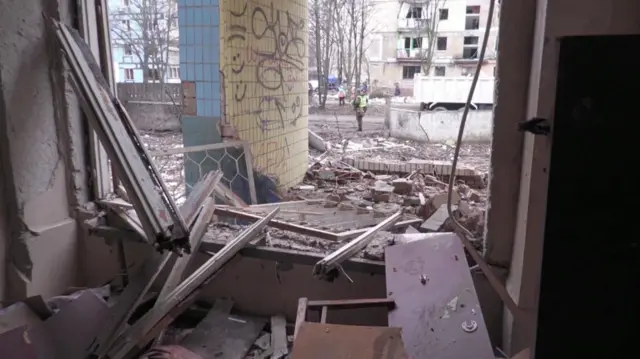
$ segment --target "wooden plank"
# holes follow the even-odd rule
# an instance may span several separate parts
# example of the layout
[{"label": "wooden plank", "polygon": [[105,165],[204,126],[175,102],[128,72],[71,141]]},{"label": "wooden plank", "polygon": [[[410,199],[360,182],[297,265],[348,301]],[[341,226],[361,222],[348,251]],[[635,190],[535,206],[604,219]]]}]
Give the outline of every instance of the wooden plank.
[{"label": "wooden plank", "polygon": [[273,352],[272,359],[278,359],[287,355],[289,351],[286,330],[286,320],[284,316],[280,315],[276,316],[271,316],[271,349]]},{"label": "wooden plank", "polygon": [[[435,233],[425,239],[414,241],[404,244],[387,247],[385,253],[387,291],[396,304],[396,309],[389,312],[389,325],[402,328],[403,338],[408,354],[413,358],[466,359],[491,359],[495,358],[466,259],[465,252],[461,242],[454,233]],[[475,326],[474,330],[468,329]]]},{"label": "wooden plank", "polygon": [[[400,328],[379,327],[327,324],[304,322],[301,326],[298,334],[295,339],[292,354],[292,359],[375,359],[379,358],[392,359],[408,359],[409,357],[404,349]],[[429,358],[441,359],[437,357],[415,357],[416,359]]]},{"label": "wooden plank", "polygon": [[328,306],[336,309],[347,308],[358,308],[376,306],[387,306],[392,307],[396,305],[393,299],[385,298],[368,298],[366,299],[357,299],[335,300],[320,300],[308,301],[307,307],[326,307]]},{"label": "wooden plank", "polygon": [[299,331],[302,324],[302,323],[306,321],[307,311],[308,302],[308,298],[302,297],[303,298],[299,298],[298,303],[296,319],[294,333],[294,338],[296,337]]},{"label": "wooden plank", "polygon": [[199,355],[203,358],[244,359],[247,353],[259,335],[266,323],[265,318],[230,316],[229,313],[233,304],[229,299],[217,300],[214,306],[207,315],[196,327],[193,332],[182,341],[181,345],[187,349]]}]

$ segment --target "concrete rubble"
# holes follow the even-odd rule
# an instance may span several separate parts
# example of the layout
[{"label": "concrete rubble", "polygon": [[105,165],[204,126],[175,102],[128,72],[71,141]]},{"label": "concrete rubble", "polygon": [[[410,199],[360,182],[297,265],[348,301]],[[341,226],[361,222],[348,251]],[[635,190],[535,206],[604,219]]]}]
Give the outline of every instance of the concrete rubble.
[{"label": "concrete rubble", "polygon": [[[284,193],[279,203],[247,204],[221,181],[222,171],[205,173],[180,206],[164,197],[160,213],[148,205],[158,194],[141,185],[147,177],[160,181],[155,192],[167,192],[155,168],[147,165],[147,153],[136,146],[130,151],[115,152],[122,164],[113,170],[123,184],[111,197],[97,201],[100,211],[84,222],[85,229],[93,236],[148,243],[148,257],[132,269],[124,262],[119,275],[102,288],[74,288],[60,296],[45,299],[36,296],[0,309],[0,359],[37,359],[132,358],[218,359],[342,357],[354,347],[362,358],[380,357],[384,350],[388,358],[495,358],[463,247],[454,231],[446,204],[451,195],[453,216],[479,238],[483,235],[486,198],[486,175],[471,168],[460,168],[454,173],[446,161],[412,157],[417,151],[416,145],[375,136],[327,141],[314,134],[311,144],[325,152],[312,156],[304,182]],[[385,268],[386,297],[339,299],[341,293],[333,293],[332,299],[300,297],[294,321],[279,312],[257,317],[235,303],[233,298],[218,297],[211,302],[201,302],[203,290],[231,262],[250,249],[267,252],[274,249],[290,255],[304,256],[315,265],[307,280],[334,282],[338,277],[354,283],[349,273],[349,264],[362,263]],[[96,97],[107,90],[89,72],[73,35],[62,29],[72,70],[86,86],[82,88],[85,97]],[[110,115],[91,125],[108,129],[128,121],[128,114],[116,101],[87,103],[84,111]],[[369,326],[361,315],[361,323],[331,323],[333,310],[374,309],[383,311],[389,325]],[[123,131],[117,136],[100,138],[112,150],[128,143],[141,144],[136,134]],[[175,223],[154,233],[152,225],[160,225],[169,211]],[[208,258],[193,271],[195,254],[205,254]],[[450,194],[447,182],[450,176],[457,178]],[[446,341],[452,345],[435,345],[435,341]],[[273,260],[277,265],[287,265],[280,260]],[[393,151],[392,159],[382,156]]]}]

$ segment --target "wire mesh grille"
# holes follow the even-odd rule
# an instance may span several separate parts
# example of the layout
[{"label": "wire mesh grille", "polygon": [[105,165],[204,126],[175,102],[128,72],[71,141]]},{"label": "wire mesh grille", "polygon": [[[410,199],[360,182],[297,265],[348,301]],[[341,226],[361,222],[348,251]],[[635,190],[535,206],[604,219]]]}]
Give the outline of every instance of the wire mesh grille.
[{"label": "wire mesh grille", "polygon": [[175,148],[151,152],[154,161],[173,199],[180,205],[184,202],[193,185],[209,172],[220,169],[223,173],[221,183],[230,188],[247,203],[255,203],[255,190],[253,182],[249,180],[253,175],[251,160],[246,157],[250,154],[247,143],[240,141],[235,141],[227,143]]}]

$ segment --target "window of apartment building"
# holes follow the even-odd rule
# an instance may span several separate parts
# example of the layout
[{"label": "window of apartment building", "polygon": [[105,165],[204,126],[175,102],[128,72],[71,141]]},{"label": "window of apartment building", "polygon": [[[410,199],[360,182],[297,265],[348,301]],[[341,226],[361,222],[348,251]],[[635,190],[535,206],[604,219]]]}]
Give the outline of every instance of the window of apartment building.
[{"label": "window of apartment building", "polygon": [[122,0],[120,1],[121,5],[122,6],[129,6],[130,2],[129,0]]},{"label": "window of apartment building", "polygon": [[132,45],[130,44],[125,44],[124,47],[124,55],[127,56],[131,56],[132,54]]},{"label": "window of apartment building", "polygon": [[480,7],[479,5],[475,5],[473,6],[467,6],[466,8],[466,12],[467,16],[470,15],[475,15],[479,16],[480,12]]},{"label": "window of apartment building", "polygon": [[465,59],[476,59],[478,56],[478,51],[479,37],[475,36],[465,36],[463,41],[464,45],[463,52],[463,56],[461,56]]},{"label": "window of apartment building", "polygon": [[436,48],[438,51],[443,51],[447,49],[447,37],[437,37],[437,41]]},{"label": "window of apartment building", "polygon": [[434,69],[434,75],[437,76],[445,76],[446,74],[446,67],[444,66],[436,66]]},{"label": "window of apartment building", "polygon": [[156,69],[148,69],[147,75],[148,73],[148,79],[152,81],[159,81],[160,79],[160,72]]},{"label": "window of apartment building", "polygon": [[122,26],[124,30],[129,31],[131,30],[130,21],[131,20],[122,20]]},{"label": "window of apartment building", "polygon": [[169,70],[169,78],[174,79],[179,79],[179,67],[170,67]]},{"label": "window of apartment building", "polygon": [[125,81],[134,81],[134,70],[132,69],[124,69],[124,77]]},{"label": "window of apartment building", "polygon": [[439,20],[448,20],[449,13],[449,9],[439,9]]},{"label": "window of apartment building", "polygon": [[465,30],[474,30],[479,29],[480,21],[480,6],[467,6],[466,9]]},{"label": "window of apartment building", "polygon": [[421,7],[415,6],[411,6],[407,14],[407,17],[405,18],[412,19],[421,19],[422,17],[422,12],[423,8]]},{"label": "window of apartment building", "polygon": [[464,43],[464,45],[478,45],[479,41],[479,37],[477,36],[465,36],[463,41]]},{"label": "window of apartment building", "polygon": [[477,59],[478,57],[478,51],[477,47],[465,47],[463,50],[463,56],[462,54],[463,59]]},{"label": "window of apartment building", "polygon": [[412,49],[421,48],[422,46],[422,38],[420,37],[412,38],[407,36],[404,40],[405,49]]},{"label": "window of apartment building", "polygon": [[419,66],[403,66],[403,70],[402,77],[404,79],[413,79],[415,75],[420,73],[421,71],[421,67]]}]

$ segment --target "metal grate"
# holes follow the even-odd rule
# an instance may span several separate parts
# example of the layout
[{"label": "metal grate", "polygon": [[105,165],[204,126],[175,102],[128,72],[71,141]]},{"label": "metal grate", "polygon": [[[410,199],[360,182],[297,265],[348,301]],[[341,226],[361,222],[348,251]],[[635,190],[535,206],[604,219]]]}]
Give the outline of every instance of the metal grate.
[{"label": "metal grate", "polygon": [[[248,203],[256,203],[256,193],[250,148],[245,141],[231,141],[222,143],[167,149],[156,151],[150,153],[166,185],[174,200],[179,204],[183,203],[192,189],[189,183],[196,183],[210,171],[221,170],[224,174],[220,182],[231,189]],[[204,167],[209,168],[214,167],[209,171],[203,170]]]}]

